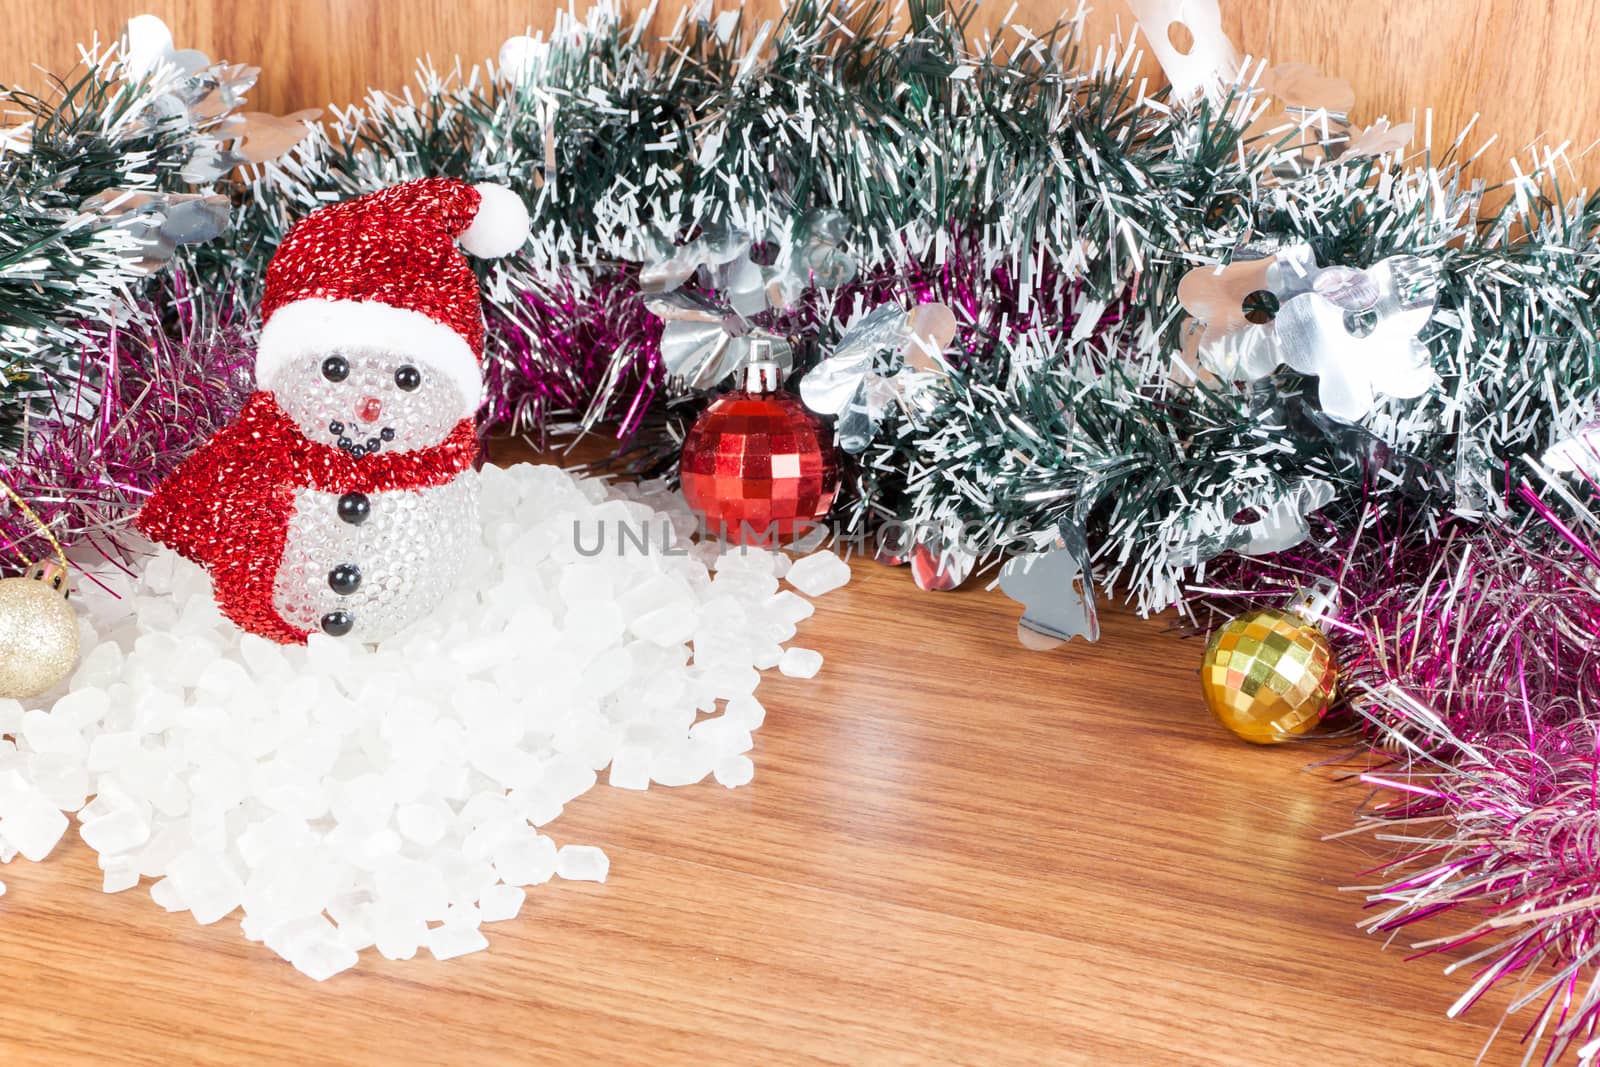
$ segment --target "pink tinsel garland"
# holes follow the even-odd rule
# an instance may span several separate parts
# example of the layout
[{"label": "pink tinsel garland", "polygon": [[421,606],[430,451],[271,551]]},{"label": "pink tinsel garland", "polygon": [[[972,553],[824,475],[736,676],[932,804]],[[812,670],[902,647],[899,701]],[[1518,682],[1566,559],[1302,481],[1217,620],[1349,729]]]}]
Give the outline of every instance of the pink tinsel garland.
[{"label": "pink tinsel garland", "polygon": [[1320,548],[1308,546],[1265,560],[1231,560],[1215,583],[1267,597],[1320,578],[1335,580],[1341,591],[1341,609],[1328,629],[1341,661],[1341,686],[1378,761],[1362,778],[1374,790],[1357,815],[1358,827],[1394,847],[1394,859],[1368,873],[1369,931],[1407,936],[1417,956],[1444,955],[1448,972],[1466,971],[1469,985],[1450,1013],[1464,1012],[1493,988],[1511,989],[1503,1026],[1529,1007],[1521,1038],[1542,1045],[1545,1063],[1579,1048],[1591,1053],[1600,1019],[1600,985],[1595,980],[1600,941],[1600,588],[1594,530],[1576,531],[1560,523],[1531,489],[1521,490],[1537,516],[1522,526],[1461,524],[1434,542],[1414,534],[1387,540],[1373,527]]},{"label": "pink tinsel garland", "polygon": [[[54,411],[45,413],[31,426],[15,463],[0,467],[0,473],[64,545],[86,543],[107,556],[117,551],[116,534],[156,484],[185,457],[234,416],[252,384],[253,350],[244,318],[228,294],[201,293],[180,272],[157,286],[148,300],[128,309],[126,322],[88,328],[81,358],[83,396],[54,397]],[[46,557],[51,549],[32,522],[12,507],[0,512],[5,559],[14,563]],[[84,403],[85,396],[98,396],[95,403]]]}]

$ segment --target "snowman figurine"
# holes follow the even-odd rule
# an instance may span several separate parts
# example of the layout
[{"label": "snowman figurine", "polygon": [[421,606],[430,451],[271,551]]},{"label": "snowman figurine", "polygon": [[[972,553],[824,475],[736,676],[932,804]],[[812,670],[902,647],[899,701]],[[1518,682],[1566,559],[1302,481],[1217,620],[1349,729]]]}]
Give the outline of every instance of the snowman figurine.
[{"label": "snowman figurine", "polygon": [[209,570],[220,609],[243,629],[285,643],[303,643],[313,631],[364,642],[377,642],[427,615],[457,581],[477,531],[474,415],[482,396],[481,358],[484,328],[476,277],[459,248],[477,256],[509,255],[527,240],[530,220],[520,198],[505,187],[435,178],[413,181],[318,210],[295,224],[273,257],[266,274],[254,392],[239,415],[160,485],[135,518],[137,528]]}]

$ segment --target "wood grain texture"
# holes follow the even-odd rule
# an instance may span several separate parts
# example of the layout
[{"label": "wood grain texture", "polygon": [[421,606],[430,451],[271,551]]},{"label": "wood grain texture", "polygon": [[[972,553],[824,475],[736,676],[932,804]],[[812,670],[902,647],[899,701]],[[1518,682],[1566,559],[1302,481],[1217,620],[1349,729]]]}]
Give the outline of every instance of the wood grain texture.
[{"label": "wood grain texture", "polygon": [[[409,1064],[643,1063],[1425,1065],[1471,1065],[1491,1016],[1450,1023],[1442,1015],[1462,984],[1355,931],[1360,900],[1338,890],[1376,859],[1356,843],[1319,840],[1344,827],[1359,792],[1304,769],[1321,749],[1246,747],[1212,724],[1197,697],[1198,643],[1119,610],[1107,611],[1102,642],[1031,654],[1014,643],[1016,605],[997,593],[919,594],[906,572],[858,561],[853,584],[823,599],[797,639],[828,659],[812,683],[769,677],[758,692],[769,713],[755,745],[756,781],[734,792],[713,784],[638,794],[598,787],[551,827],[558,840],[601,843],[612,858],[606,885],[556,882],[533,890],[520,918],[490,927],[490,951],[452,962],[370,960],[319,986],[239,936],[236,917],[204,929],[151,903],[147,887],[104,897],[92,854],[73,834],[48,861],[3,868],[10,889],[0,903],[0,972],[6,976],[0,1063]],[[1486,1062],[1516,1062],[1510,1041]]]},{"label": "wood grain texture", "polygon": [[[1240,50],[1274,61],[1308,61],[1351,81],[1357,93],[1356,117],[1366,121],[1384,114],[1402,122],[1432,109],[1435,146],[1442,149],[1475,114],[1482,113],[1468,146],[1498,138],[1475,172],[1495,182],[1508,174],[1506,160],[1536,139],[1573,145],[1574,155],[1600,137],[1600,67],[1591,61],[1592,43],[1600,32],[1600,5],[1590,0],[1222,0],[1225,27]],[[8,31],[0,40],[0,81],[42,89],[44,80],[35,67],[61,71],[75,61],[77,44],[96,34],[111,40],[131,15],[151,11],[167,20],[181,45],[264,68],[251,106],[278,112],[356,102],[369,86],[398,91],[410,81],[418,55],[448,65],[458,55],[468,66],[494,54],[506,36],[531,28],[548,28],[559,5],[548,0],[472,0],[463,4],[425,0],[283,0],[246,6],[207,0],[7,0]],[[1088,17],[1092,44],[1133,25],[1124,0],[1098,0]],[[1075,5],[1057,0],[1020,0],[1014,20],[1042,30]],[[998,26],[1012,5],[984,2],[974,23],[978,32]],[[1600,161],[1587,156],[1577,162],[1577,177],[1592,186],[1600,176]],[[750,18],[773,17],[778,0],[742,4]],[[718,9],[741,6],[719,0]]]}]

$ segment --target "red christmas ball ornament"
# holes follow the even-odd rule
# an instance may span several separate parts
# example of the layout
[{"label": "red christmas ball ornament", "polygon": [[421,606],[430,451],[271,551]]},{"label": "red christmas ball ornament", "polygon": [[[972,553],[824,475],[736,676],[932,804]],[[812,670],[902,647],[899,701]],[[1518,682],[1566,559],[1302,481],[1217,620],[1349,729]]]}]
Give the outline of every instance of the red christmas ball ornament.
[{"label": "red christmas ball ornament", "polygon": [[910,560],[913,578],[918,587],[925,591],[951,591],[963,584],[971,573],[976,557],[961,547],[947,544],[941,539],[917,541],[912,550]]},{"label": "red christmas ball ornament", "polygon": [[778,366],[765,360],[746,367],[746,387],[723,395],[702,414],[686,436],[680,459],[680,479],[687,503],[704,517],[707,530],[737,544],[772,545],[795,535],[796,527],[826,515],[838,487],[838,465],[831,433],[795,396],[777,391]]}]

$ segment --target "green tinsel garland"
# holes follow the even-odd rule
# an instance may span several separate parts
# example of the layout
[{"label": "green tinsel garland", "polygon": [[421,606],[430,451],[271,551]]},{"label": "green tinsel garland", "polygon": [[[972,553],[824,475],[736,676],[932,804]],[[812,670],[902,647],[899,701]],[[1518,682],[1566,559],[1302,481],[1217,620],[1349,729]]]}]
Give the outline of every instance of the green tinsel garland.
[{"label": "green tinsel garland", "polygon": [[14,459],[27,423],[94,417],[107,370],[87,359],[91,334],[128,321],[149,279],[148,250],[130,223],[145,224],[151,217],[128,209],[131,198],[167,193],[208,191],[184,178],[184,166],[214,142],[213,134],[228,112],[197,116],[185,107],[201,87],[173,72],[133,78],[115,49],[87,53],[86,67],[69,81],[58,80],[51,100],[0,86],[0,194],[0,459]]},{"label": "green tinsel garland", "polygon": [[[1105,48],[1084,64],[1075,22],[1040,38],[1013,28],[980,54],[964,45],[973,8],[913,2],[903,31],[879,0],[803,0],[772,27],[687,16],[661,41],[602,7],[559,25],[541,58],[513,80],[492,69],[424,75],[402,99],[373,93],[276,161],[241,174],[229,237],[183,253],[209,285],[250,293],[278,239],[294,219],[329,201],[432,173],[508,183],[529,199],[536,236],[520,256],[484,269],[488,303],[516,323],[522,294],[609,285],[651,254],[651,240],[681,240],[711,222],[756,235],[778,232],[815,207],[842,212],[864,273],[935,272],[956,262],[980,291],[1004,278],[1012,311],[1005,329],[967,331],[967,354],[932,417],[891,419],[852,471],[841,515],[976,523],[993,551],[1013,550],[1064,518],[1088,528],[1102,580],[1122,581],[1146,610],[1171,603],[1234,513],[1273,506],[1313,477],[1337,490],[1326,516],[1343,523],[1376,497],[1430,524],[1452,511],[1478,514],[1506,509],[1504,474],[1594,413],[1598,200],[1565,202],[1537,179],[1521,179],[1506,210],[1487,212],[1484,187],[1465,184],[1455,150],[1408,164],[1366,158],[1286,171],[1287,149],[1245,139],[1259,96],[1245,83],[1220,99],[1189,104],[1139,93],[1132,46]],[[1417,401],[1385,400],[1358,426],[1323,416],[1307,380],[1284,368],[1263,381],[1177,387],[1171,373],[1185,319],[1176,297],[1178,281],[1196,265],[1226,263],[1247,240],[1309,241],[1321,263],[1365,266],[1400,252],[1435,258],[1443,266],[1440,305],[1425,335],[1441,384]],[[639,353],[620,350],[587,413],[615,410],[613,390]],[[836,336],[842,323],[824,315],[800,369]],[[64,245],[48,276],[78,278]],[[35,314],[72,320],[44,299]],[[650,422],[671,433],[670,407]],[[487,358],[507,359],[500,335]]]}]

